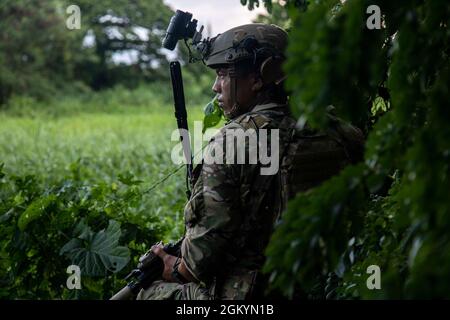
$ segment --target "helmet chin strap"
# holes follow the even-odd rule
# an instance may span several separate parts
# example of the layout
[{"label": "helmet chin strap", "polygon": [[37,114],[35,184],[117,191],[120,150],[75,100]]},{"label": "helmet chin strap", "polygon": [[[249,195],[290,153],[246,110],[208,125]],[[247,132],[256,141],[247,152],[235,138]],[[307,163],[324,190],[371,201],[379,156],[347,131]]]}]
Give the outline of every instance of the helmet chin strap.
[{"label": "helmet chin strap", "polygon": [[231,83],[230,84],[230,94],[232,105],[232,109],[228,112],[224,112],[227,117],[227,118],[232,119],[238,116],[239,115],[240,107],[239,103],[237,101],[237,77],[236,70],[234,64],[228,69],[228,73],[230,78]]},{"label": "helmet chin strap", "polygon": [[249,111],[255,106],[260,103],[263,103],[267,101],[267,97],[263,95],[258,95],[250,105],[244,111],[240,105],[237,100],[237,76],[236,72],[235,65],[233,65],[227,70],[231,81],[230,86],[230,94],[232,106],[231,110],[227,112],[224,112],[226,117],[229,119],[233,119],[245,112]]}]

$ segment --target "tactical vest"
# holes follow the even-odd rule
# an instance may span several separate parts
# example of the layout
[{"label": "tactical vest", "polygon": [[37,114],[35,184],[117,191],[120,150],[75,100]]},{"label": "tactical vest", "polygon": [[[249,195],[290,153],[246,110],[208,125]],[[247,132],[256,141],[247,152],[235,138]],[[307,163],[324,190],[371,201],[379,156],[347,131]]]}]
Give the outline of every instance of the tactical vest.
[{"label": "tactical vest", "polygon": [[337,174],[346,166],[350,164],[359,162],[363,159],[364,145],[364,137],[361,131],[357,128],[333,116],[329,115],[330,123],[330,127],[325,131],[312,130],[306,126],[301,129],[296,128],[284,155],[280,167],[282,195],[281,212],[285,209],[288,201],[294,197],[297,193],[306,191],[319,185],[328,179]]},{"label": "tactical vest", "polygon": [[[271,176],[259,176],[255,182],[256,188],[258,194],[249,206],[254,213],[268,207],[267,202],[273,202],[268,210],[277,210],[276,219],[277,221],[285,209],[288,201],[294,197],[298,192],[304,192],[319,185],[336,174],[349,164],[356,163],[363,159],[364,145],[364,137],[361,130],[343,121],[331,114],[327,114],[330,124],[328,129],[323,131],[313,130],[306,124],[300,129],[292,117],[286,114],[278,125],[279,129],[289,136],[280,147],[280,169],[277,175]],[[252,112],[236,120],[246,129],[252,128],[256,130],[263,128],[270,128],[270,117]]]},{"label": "tactical vest", "polygon": [[[280,147],[280,168],[277,174],[272,176],[259,175],[253,184],[254,188],[250,192],[254,195],[247,207],[251,212],[249,216],[255,219],[247,222],[249,230],[258,225],[258,218],[269,215],[273,216],[273,227],[281,217],[286,208],[288,201],[295,197],[297,193],[306,191],[319,185],[338,173],[347,165],[361,161],[363,157],[364,136],[358,128],[346,123],[332,115],[328,115],[330,122],[330,127],[326,131],[313,130],[306,125],[302,128],[298,128],[294,119],[286,114],[278,124],[278,128],[289,136]],[[271,127],[270,122],[272,117],[257,113],[250,113],[236,120],[246,129],[253,128],[258,129]],[[248,287],[247,299],[259,295],[254,291],[260,291],[264,289],[258,288],[259,282],[265,283],[266,279],[256,280],[261,275],[257,272],[243,274],[238,278],[243,284],[250,281],[250,274],[254,277]],[[263,250],[268,243],[261,242],[258,246]]]}]

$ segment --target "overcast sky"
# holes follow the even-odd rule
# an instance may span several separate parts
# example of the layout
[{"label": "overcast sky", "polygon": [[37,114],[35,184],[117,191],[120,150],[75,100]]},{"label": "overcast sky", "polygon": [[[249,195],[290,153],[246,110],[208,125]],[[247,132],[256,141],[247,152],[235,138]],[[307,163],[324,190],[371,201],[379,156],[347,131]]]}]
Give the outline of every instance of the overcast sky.
[{"label": "overcast sky", "polygon": [[[198,27],[204,25],[206,30],[208,24],[210,24],[211,30],[211,36],[215,36],[217,33],[221,33],[233,27],[252,22],[252,19],[256,17],[258,13],[262,13],[267,12],[262,8],[256,8],[252,11],[249,11],[247,7],[241,5],[240,0],[162,0],[173,9],[178,9],[183,11],[187,11],[193,14],[193,18],[199,20]],[[205,31],[203,36],[207,36]]]}]

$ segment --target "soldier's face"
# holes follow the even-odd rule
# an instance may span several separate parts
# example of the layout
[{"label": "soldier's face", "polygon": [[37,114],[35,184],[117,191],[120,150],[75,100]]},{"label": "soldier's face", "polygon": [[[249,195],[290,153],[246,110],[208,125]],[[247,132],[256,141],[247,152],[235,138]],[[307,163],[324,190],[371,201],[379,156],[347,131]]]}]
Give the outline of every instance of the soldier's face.
[{"label": "soldier's face", "polygon": [[230,118],[230,111],[232,110],[235,100],[239,105],[240,108],[239,113],[243,113],[250,107],[256,96],[258,91],[261,87],[260,80],[253,72],[239,77],[236,80],[236,96],[231,91],[231,82],[235,80],[234,78],[230,78],[227,68],[218,68],[216,71],[216,79],[212,88],[213,91],[218,94],[219,105],[223,110],[226,116]]}]

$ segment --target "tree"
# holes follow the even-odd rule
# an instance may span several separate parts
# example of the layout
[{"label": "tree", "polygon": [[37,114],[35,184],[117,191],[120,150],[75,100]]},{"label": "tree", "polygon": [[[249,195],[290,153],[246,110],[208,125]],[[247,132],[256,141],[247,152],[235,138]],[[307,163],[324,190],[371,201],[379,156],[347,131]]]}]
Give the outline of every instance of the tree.
[{"label": "tree", "polygon": [[[0,27],[2,31],[0,37],[0,104],[4,104],[12,95],[26,95],[41,99],[51,97],[61,90],[65,92],[89,87],[100,89],[120,83],[132,87],[143,81],[150,81],[160,79],[167,79],[166,56],[160,51],[162,38],[172,13],[171,9],[161,1],[146,1],[142,0],[124,1],[99,0],[94,2],[85,0],[78,1],[81,19],[80,29],[70,29],[65,25],[70,16],[66,10],[73,2],[52,0],[48,1],[15,1],[5,0],[0,7]],[[117,62],[117,57],[122,54],[130,54],[131,58],[122,63]]]},{"label": "tree", "polygon": [[64,29],[64,18],[57,9],[56,1],[15,1],[5,0],[0,7],[0,27],[2,31],[0,35],[0,104],[5,103],[12,94],[26,94],[41,98],[51,95],[56,91],[55,83],[63,83],[62,79],[68,78],[72,71],[70,50],[74,49],[71,37]]},{"label": "tree", "polygon": [[271,5],[270,13],[266,14],[260,14],[255,18],[253,22],[258,23],[274,24],[279,26],[285,29],[290,29],[291,22],[287,11],[279,2],[273,1]]},{"label": "tree", "polygon": [[[166,70],[159,67],[167,62],[164,54],[160,51],[162,38],[173,13],[162,1],[145,1],[141,0],[127,1],[123,0],[119,1],[103,0],[94,2],[85,0],[77,3],[81,10],[82,22],[82,27],[78,34],[78,44],[82,42],[88,35],[93,41],[92,48],[80,48],[87,59],[80,59],[77,68],[83,71],[79,76],[95,89],[111,86],[119,82],[128,86],[134,86],[143,80],[154,80],[165,76]],[[124,63],[117,63],[113,59],[121,54],[129,54],[128,61]]]}]

